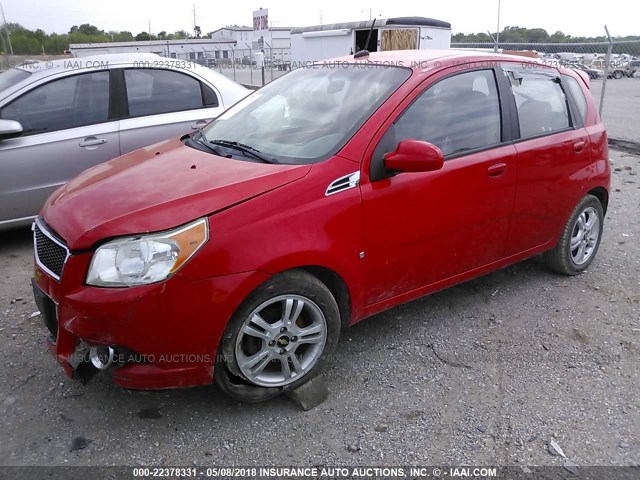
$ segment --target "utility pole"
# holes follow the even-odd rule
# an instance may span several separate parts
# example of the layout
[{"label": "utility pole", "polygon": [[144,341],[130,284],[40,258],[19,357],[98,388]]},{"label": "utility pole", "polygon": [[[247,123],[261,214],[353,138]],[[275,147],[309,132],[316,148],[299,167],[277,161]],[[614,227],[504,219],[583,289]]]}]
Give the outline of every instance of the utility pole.
[{"label": "utility pole", "polygon": [[[6,30],[7,42],[8,42],[9,52],[12,56],[13,55],[13,51],[10,38],[10,34],[5,17],[3,8],[1,2],[0,4],[0,11],[2,18],[2,25],[4,26],[4,30]],[[4,42],[4,35],[2,35],[3,39],[3,44]]]},{"label": "utility pole", "polygon": [[496,40],[494,48],[494,52],[497,53],[498,51],[499,44],[500,26],[500,14],[501,0],[498,0],[498,6],[497,23],[497,27]]},{"label": "utility pole", "polygon": [[197,24],[196,15],[196,11],[195,2],[193,5],[193,16],[194,26],[193,30],[194,32],[194,36],[197,38],[201,38],[201,30],[199,26]]},{"label": "utility pole", "polygon": [[150,18],[148,21],[148,30],[149,40],[149,44],[151,44],[152,37],[151,36],[151,29]]}]

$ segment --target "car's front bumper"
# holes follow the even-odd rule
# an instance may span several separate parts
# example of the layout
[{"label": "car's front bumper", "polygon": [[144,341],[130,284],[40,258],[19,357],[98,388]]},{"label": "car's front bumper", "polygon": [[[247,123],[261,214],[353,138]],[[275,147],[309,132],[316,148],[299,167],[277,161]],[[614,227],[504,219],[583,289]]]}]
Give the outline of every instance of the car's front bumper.
[{"label": "car's front bumper", "polygon": [[114,382],[124,387],[136,389],[158,389],[211,384],[217,348],[226,324],[243,298],[269,276],[261,272],[249,272],[194,281],[176,274],[162,283],[129,288],[101,288],[84,285],[90,253],[69,256],[60,283],[36,266],[33,283],[35,297],[51,336],[48,342],[50,349],[69,377],[83,378],[78,353],[83,346],[111,346],[118,352],[127,352],[127,356],[119,355],[126,362],[112,369]]}]

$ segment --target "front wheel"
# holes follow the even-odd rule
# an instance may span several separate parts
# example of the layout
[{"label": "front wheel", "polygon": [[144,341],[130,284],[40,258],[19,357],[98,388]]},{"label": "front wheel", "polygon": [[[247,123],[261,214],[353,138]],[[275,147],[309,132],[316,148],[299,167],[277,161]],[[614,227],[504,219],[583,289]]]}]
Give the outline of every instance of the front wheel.
[{"label": "front wheel", "polygon": [[616,70],[615,72],[614,70],[613,77],[615,79],[621,79],[624,75],[622,71],[618,70]]},{"label": "front wheel", "polygon": [[545,254],[545,260],[550,268],[566,275],[576,275],[587,269],[595,257],[599,247],[603,229],[603,223],[604,215],[601,203],[595,196],[589,194],[585,196],[577,206],[566,224],[561,237],[555,248]]},{"label": "front wheel", "polygon": [[252,293],[233,316],[224,333],[214,375],[221,388],[228,394],[241,401],[254,402],[269,399],[285,391],[294,389],[317,375],[328,356],[335,349],[340,331],[340,316],[336,301],[326,286],[311,274],[300,270],[293,270],[275,276]]}]

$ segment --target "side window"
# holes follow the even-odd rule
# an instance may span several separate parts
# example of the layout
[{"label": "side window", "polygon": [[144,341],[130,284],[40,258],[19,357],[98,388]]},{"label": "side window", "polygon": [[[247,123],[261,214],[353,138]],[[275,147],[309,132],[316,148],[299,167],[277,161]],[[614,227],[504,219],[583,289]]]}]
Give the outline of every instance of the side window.
[{"label": "side window", "polygon": [[25,135],[61,130],[104,122],[109,119],[109,71],[101,71],[67,77],[49,82],[28,92],[6,106],[0,112],[0,118],[15,120],[22,124]]},{"label": "side window", "polygon": [[133,117],[148,115],[203,108],[203,95],[200,82],[189,75],[173,71],[156,69],[126,69],[124,73],[128,99],[129,115]]},{"label": "side window", "polygon": [[510,78],[518,114],[521,138],[528,138],[547,134],[569,128],[570,122],[566,97],[557,78],[549,75],[524,72],[510,72]]},{"label": "side window", "polygon": [[395,123],[396,142],[406,139],[424,140],[438,146],[445,156],[498,144],[501,140],[501,125],[500,106],[495,77],[492,70],[479,70],[463,73],[443,79],[423,92]]},{"label": "side window", "polygon": [[573,98],[578,109],[578,111],[584,123],[586,121],[587,107],[587,102],[582,89],[576,80],[572,77],[565,75],[563,75],[562,79],[563,85],[567,88],[570,93],[571,97]]}]

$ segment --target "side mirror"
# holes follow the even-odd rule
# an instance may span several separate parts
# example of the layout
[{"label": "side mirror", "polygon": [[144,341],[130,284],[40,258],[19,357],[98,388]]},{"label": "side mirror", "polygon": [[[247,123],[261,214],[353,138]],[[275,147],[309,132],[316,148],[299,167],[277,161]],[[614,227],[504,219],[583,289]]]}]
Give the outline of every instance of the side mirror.
[{"label": "side mirror", "polygon": [[17,121],[12,120],[0,119],[0,141],[21,136],[23,132],[23,128],[21,124]]},{"label": "side mirror", "polygon": [[442,168],[444,163],[444,158],[440,149],[436,146],[430,143],[411,139],[407,139],[400,142],[397,146],[395,151],[386,154],[384,162],[387,169],[392,171],[401,172],[426,172],[438,170]]}]

